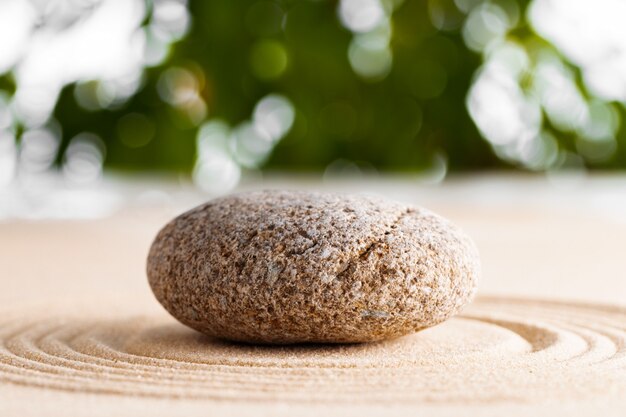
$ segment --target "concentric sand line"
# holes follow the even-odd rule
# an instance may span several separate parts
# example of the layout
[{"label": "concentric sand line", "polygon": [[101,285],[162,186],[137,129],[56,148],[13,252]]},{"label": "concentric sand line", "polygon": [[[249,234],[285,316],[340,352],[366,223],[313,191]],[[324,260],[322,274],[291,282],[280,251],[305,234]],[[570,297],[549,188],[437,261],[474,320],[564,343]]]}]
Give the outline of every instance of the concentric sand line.
[{"label": "concentric sand line", "polygon": [[349,401],[491,402],[505,399],[523,401],[554,400],[565,398],[605,395],[607,381],[619,392],[626,390],[626,309],[611,306],[523,299],[481,298],[460,317],[438,326],[404,338],[373,344],[328,346],[317,345],[282,347],[251,346],[214,340],[188,329],[166,317],[111,321],[70,317],[56,318],[5,319],[0,325],[0,381],[74,391],[139,396],[209,398],[218,400]]}]

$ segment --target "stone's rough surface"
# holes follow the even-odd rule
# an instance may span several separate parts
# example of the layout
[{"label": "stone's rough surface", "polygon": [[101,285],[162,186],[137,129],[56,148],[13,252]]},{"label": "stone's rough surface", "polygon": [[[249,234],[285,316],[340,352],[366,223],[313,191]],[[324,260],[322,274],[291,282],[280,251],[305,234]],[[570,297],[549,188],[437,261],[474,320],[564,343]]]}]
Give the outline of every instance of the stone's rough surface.
[{"label": "stone's rough surface", "polygon": [[478,252],[471,240],[450,222],[426,210],[372,197],[281,191],[265,191],[235,195],[211,201],[177,217],[160,231],[150,250],[147,269],[150,285],[160,303],[179,321],[210,336],[243,342],[283,344],[305,342],[356,342],[375,341],[404,335],[440,323],[459,311],[474,295],[479,274]]}]

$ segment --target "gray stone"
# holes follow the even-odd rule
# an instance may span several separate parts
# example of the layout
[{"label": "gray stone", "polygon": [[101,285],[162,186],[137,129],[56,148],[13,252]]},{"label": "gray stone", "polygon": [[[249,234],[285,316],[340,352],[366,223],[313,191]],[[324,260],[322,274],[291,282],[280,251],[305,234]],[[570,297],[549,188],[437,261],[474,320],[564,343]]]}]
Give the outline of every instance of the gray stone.
[{"label": "gray stone", "polygon": [[365,342],[397,337],[435,325],[457,313],[474,297],[480,270],[478,253],[472,241],[450,222],[427,210],[372,197],[285,191],[264,191],[234,195],[211,201],[175,218],[160,231],[150,250],[147,268],[149,282],[157,299],[179,321],[210,336],[244,342],[282,344],[306,342]]}]

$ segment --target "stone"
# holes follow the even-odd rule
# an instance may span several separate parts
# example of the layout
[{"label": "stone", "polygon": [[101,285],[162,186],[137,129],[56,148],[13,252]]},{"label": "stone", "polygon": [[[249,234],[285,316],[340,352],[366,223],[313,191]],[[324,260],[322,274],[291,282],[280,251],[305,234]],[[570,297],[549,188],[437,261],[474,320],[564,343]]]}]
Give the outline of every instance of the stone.
[{"label": "stone", "polygon": [[148,254],[147,271],[150,285],[157,299],[170,314],[184,324],[210,336],[233,341],[268,344],[369,342],[398,337],[438,324],[459,312],[475,295],[480,271],[478,251],[470,238],[449,221],[425,209],[369,196],[287,191],[261,191],[228,196],[208,202],[175,218],[158,233]]}]

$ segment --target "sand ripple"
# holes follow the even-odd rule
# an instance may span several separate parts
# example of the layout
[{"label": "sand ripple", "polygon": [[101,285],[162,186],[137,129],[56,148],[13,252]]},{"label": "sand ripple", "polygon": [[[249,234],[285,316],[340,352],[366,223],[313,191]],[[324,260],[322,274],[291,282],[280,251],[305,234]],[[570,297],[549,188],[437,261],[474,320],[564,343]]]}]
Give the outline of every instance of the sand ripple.
[{"label": "sand ripple", "polygon": [[210,339],[165,318],[139,317],[123,321],[110,321],[71,318],[5,318],[0,321],[0,381],[74,391],[140,396],[252,400],[327,401],[479,402],[505,400],[532,401],[591,396],[609,396],[626,390],[626,309],[611,306],[521,299],[481,298],[465,311],[463,316],[417,334],[392,341],[365,345],[264,347],[230,343]]}]

